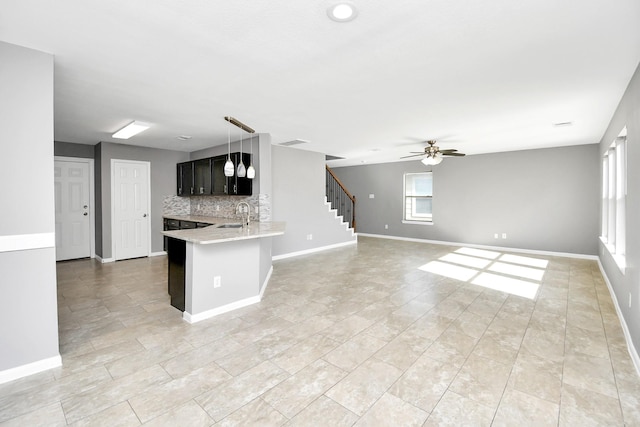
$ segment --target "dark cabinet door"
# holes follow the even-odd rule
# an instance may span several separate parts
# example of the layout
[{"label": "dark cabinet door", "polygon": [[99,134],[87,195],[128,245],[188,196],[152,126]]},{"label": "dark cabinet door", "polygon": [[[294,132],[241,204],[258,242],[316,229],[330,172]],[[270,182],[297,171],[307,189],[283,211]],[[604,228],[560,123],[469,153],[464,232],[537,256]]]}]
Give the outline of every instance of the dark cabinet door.
[{"label": "dark cabinet door", "polygon": [[223,155],[212,158],[212,194],[216,195],[220,195],[227,194],[227,178],[224,173],[224,166],[226,162],[227,156]]},{"label": "dark cabinet door", "polygon": [[208,195],[212,193],[212,179],[211,158],[204,159],[193,161],[194,189],[194,195]]},{"label": "dark cabinet door", "polygon": [[194,194],[194,189],[193,162],[186,162],[177,164],[177,196],[189,196]]},{"label": "dark cabinet door", "polygon": [[[229,178],[227,193],[231,195],[252,195],[252,184],[253,180],[245,177],[237,177],[237,167],[240,162],[240,153],[232,153],[231,158],[235,167],[235,172],[234,176]],[[251,154],[247,153],[242,153],[242,161],[246,169],[251,163]]]},{"label": "dark cabinet door", "polygon": [[186,251],[186,245],[185,241],[172,238],[167,238],[168,267],[168,292],[170,296],[171,305],[175,307],[181,311],[185,311],[185,273]]}]

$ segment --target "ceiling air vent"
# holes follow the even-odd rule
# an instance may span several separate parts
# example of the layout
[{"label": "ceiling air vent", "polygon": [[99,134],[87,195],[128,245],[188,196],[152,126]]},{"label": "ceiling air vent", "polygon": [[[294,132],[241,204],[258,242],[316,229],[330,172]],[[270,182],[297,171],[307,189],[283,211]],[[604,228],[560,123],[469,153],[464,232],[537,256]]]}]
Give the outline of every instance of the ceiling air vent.
[{"label": "ceiling air vent", "polygon": [[278,145],[285,146],[290,146],[302,144],[309,143],[310,141],[300,139],[296,139],[291,141],[281,143]]}]

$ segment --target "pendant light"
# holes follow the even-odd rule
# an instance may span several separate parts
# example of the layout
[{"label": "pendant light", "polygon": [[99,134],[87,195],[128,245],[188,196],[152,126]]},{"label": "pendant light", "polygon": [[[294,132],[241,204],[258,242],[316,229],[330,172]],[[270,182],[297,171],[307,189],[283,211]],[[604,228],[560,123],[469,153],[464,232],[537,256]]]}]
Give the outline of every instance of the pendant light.
[{"label": "pendant light", "polygon": [[239,163],[237,169],[237,176],[241,178],[242,178],[246,176],[246,169],[242,159],[242,147],[243,135],[244,131],[241,127],[240,149]]},{"label": "pendant light", "polygon": [[230,127],[231,123],[229,121],[228,128],[228,157],[226,162],[224,166],[224,175],[227,177],[232,177],[234,174],[234,165],[230,158]]},{"label": "pendant light", "polygon": [[255,173],[256,173],[252,160],[253,160],[252,153],[252,149],[253,133],[251,134],[250,147],[250,154],[251,152],[250,160],[250,164],[248,168],[247,169],[247,178],[252,179],[256,178],[255,177]]}]

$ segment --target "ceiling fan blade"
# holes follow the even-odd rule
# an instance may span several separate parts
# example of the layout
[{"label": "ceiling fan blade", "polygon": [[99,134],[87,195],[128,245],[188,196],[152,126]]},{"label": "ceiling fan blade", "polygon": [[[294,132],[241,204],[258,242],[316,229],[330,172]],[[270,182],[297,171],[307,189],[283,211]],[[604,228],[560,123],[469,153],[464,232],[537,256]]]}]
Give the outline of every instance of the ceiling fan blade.
[{"label": "ceiling fan blade", "polygon": [[447,156],[465,156],[465,154],[464,153],[450,152],[441,152],[442,155]]},{"label": "ceiling fan blade", "polygon": [[419,153],[421,154],[417,154],[406,156],[400,157],[401,159],[415,157],[423,156],[426,154],[424,153]]},{"label": "ceiling fan blade", "polygon": [[445,149],[443,150],[438,150],[442,153],[447,153],[456,152],[459,150],[455,149]]}]

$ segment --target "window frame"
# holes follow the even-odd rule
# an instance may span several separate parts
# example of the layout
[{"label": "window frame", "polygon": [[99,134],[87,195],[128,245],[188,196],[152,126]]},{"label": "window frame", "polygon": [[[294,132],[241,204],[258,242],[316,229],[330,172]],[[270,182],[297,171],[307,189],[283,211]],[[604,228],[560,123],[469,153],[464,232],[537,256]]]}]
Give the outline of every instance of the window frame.
[{"label": "window frame", "polygon": [[601,233],[600,239],[615,261],[623,275],[626,267],[626,208],[627,184],[627,134],[626,126],[603,154],[602,163]]},{"label": "window frame", "polygon": [[[426,172],[407,172],[403,174],[403,204],[402,223],[406,224],[429,225],[433,225],[433,171],[428,171]],[[415,179],[411,179],[411,183],[414,191],[409,195],[407,187],[408,183],[408,178],[415,176],[416,175],[422,175],[429,176],[431,181],[431,194],[427,195],[415,195]],[[427,199],[431,201],[431,214],[421,214],[415,213],[415,203],[411,203],[412,208],[412,212],[408,217],[407,215],[409,199],[417,200],[420,199]]]}]

